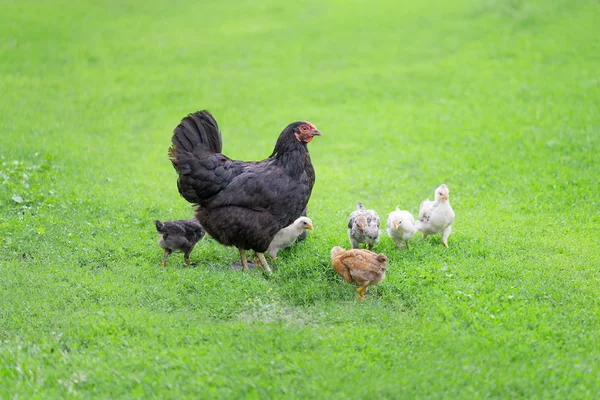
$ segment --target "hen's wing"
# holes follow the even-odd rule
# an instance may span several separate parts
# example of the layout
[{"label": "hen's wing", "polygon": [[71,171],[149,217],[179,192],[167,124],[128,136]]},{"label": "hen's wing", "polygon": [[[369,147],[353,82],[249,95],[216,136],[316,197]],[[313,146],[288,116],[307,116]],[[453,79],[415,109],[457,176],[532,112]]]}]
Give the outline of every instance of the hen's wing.
[{"label": "hen's wing", "polygon": [[[225,187],[207,203],[207,207],[214,208],[228,206],[235,206],[259,211],[269,211],[277,220],[284,214],[291,213],[295,219],[303,210],[310,194],[311,188],[306,180],[296,180],[286,174],[283,166],[276,160],[268,159],[264,161],[245,165],[242,172],[229,181]],[[293,207],[301,207],[297,210],[289,210]],[[286,226],[293,221],[286,221]],[[305,201],[299,202],[299,197]]]},{"label": "hen's wing", "polygon": [[[190,168],[187,174],[180,173],[178,184],[179,190],[185,198],[206,207],[215,208],[226,206],[235,206],[260,211],[269,210],[277,219],[279,214],[287,211],[287,205],[298,203],[297,197],[308,199],[311,189],[305,179],[297,180],[286,174],[283,166],[276,159],[267,159],[260,162],[245,162],[232,160],[222,154],[212,154],[204,149],[200,148],[191,155],[178,157]],[[302,209],[291,211],[294,216],[300,215],[305,205],[301,203]]]}]

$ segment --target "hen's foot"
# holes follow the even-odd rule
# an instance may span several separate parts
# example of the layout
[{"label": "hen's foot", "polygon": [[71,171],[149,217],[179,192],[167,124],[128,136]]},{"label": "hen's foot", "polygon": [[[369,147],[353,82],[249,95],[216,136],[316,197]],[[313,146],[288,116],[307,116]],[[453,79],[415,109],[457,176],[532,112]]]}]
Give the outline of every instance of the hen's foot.
[{"label": "hen's foot", "polygon": [[246,250],[244,249],[240,249],[240,253],[242,265],[243,271],[247,272],[249,271],[248,264],[246,257]]}]

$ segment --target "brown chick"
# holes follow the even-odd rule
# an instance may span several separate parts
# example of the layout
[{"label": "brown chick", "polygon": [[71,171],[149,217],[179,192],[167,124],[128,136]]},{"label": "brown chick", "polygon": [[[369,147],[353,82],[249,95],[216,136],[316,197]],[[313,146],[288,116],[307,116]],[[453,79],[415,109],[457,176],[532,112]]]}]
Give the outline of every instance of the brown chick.
[{"label": "brown chick", "polygon": [[337,273],[342,277],[345,282],[357,285],[358,300],[363,300],[368,286],[377,285],[385,279],[385,275],[387,268],[388,257],[381,253],[378,254],[366,249],[355,249],[345,250],[338,246],[331,249],[332,264]]}]

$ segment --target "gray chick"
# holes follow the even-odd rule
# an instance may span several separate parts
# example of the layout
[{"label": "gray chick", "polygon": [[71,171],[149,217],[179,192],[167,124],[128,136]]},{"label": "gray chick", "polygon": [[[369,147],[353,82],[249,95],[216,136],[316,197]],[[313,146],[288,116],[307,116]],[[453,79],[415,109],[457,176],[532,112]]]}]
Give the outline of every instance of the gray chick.
[{"label": "gray chick", "polygon": [[178,220],[161,222],[155,219],[156,229],[161,236],[158,242],[159,246],[164,249],[164,257],[160,266],[165,267],[167,257],[174,251],[179,251],[184,252],[184,257],[186,264],[190,265],[189,256],[197,242],[203,238],[205,234],[205,230],[196,219],[190,219],[186,220]]},{"label": "gray chick", "polygon": [[360,248],[360,244],[363,243],[367,245],[369,250],[372,250],[373,246],[379,241],[380,231],[380,219],[377,213],[373,210],[367,210],[359,200],[356,210],[351,213],[348,222],[348,233],[351,244],[354,249]]}]

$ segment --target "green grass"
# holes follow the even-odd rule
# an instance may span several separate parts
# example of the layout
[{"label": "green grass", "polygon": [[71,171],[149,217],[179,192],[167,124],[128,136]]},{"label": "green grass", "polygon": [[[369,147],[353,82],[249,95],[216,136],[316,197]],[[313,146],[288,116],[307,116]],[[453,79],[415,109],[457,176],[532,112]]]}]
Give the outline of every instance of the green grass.
[{"label": "green grass", "polygon": [[[591,399],[600,397],[600,253],[598,249],[600,148],[600,5],[595,0],[411,2],[407,1],[241,2],[80,2],[34,0],[0,4],[0,398],[522,398]],[[268,156],[280,131],[291,121],[309,119],[325,134],[309,145],[317,177],[308,212],[316,227],[307,240],[280,254],[272,279],[227,270],[239,253],[205,238],[191,254],[199,268],[187,268],[180,255],[173,255],[164,270],[152,220],[189,218],[192,208],[177,194],[175,174],[166,155],[173,129],[187,113],[206,108],[213,112],[223,131],[224,153],[233,158],[253,160]],[[330,267],[329,250],[334,245],[348,246],[345,224],[358,199],[385,219],[396,204],[417,214],[418,206],[441,182],[449,185],[456,219],[448,250],[436,238],[423,242],[417,234],[409,251],[399,251],[385,234],[376,249],[390,257],[388,277],[362,304],[355,304],[356,290],[342,282]]]}]

